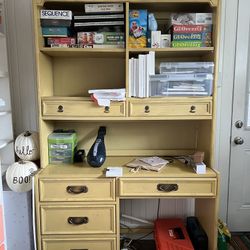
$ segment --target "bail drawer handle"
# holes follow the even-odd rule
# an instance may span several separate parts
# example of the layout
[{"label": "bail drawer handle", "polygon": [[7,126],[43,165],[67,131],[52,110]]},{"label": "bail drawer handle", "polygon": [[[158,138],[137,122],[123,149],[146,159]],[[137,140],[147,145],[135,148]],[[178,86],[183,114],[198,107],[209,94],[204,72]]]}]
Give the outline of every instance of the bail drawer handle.
[{"label": "bail drawer handle", "polygon": [[176,184],[159,184],[158,183],[157,188],[158,191],[167,192],[177,191],[178,189],[178,185]]},{"label": "bail drawer handle", "polygon": [[74,225],[78,225],[87,224],[89,221],[88,217],[69,217],[68,219],[68,223]]},{"label": "bail drawer handle", "polygon": [[61,105],[59,105],[57,111],[57,112],[62,113],[64,111],[64,107]]},{"label": "bail drawer handle", "polygon": [[66,189],[68,193],[72,194],[76,194],[87,193],[88,191],[88,187],[86,186],[68,186]]}]

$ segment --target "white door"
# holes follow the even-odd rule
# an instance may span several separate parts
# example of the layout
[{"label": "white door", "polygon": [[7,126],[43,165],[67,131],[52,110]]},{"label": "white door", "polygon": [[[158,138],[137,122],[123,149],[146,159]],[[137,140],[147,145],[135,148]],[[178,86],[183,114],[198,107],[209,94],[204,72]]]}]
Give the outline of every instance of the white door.
[{"label": "white door", "polygon": [[228,224],[231,231],[250,231],[250,0],[239,0],[237,35],[235,72],[234,93],[231,139],[231,156],[230,169],[229,192],[228,217]]}]

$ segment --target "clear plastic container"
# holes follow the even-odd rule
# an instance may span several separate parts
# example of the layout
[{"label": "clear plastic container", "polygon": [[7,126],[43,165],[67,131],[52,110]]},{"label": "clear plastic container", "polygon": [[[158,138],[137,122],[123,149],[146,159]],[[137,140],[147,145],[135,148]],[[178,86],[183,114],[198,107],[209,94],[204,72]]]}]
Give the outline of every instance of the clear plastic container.
[{"label": "clear plastic container", "polygon": [[161,62],[160,65],[160,74],[177,73],[189,73],[193,74],[198,73],[214,73],[214,63],[212,62]]},{"label": "clear plastic container", "polygon": [[150,96],[211,96],[213,92],[213,74],[198,73],[200,74],[163,74],[151,75],[149,80],[150,92]]}]

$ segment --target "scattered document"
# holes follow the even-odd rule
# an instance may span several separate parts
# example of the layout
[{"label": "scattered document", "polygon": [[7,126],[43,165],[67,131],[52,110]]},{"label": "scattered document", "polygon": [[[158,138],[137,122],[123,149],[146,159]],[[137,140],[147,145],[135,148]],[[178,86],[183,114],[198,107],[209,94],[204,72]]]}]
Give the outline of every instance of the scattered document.
[{"label": "scattered document", "polygon": [[158,157],[148,157],[146,158],[138,158],[132,161],[125,165],[127,166],[135,169],[137,170],[133,172],[137,172],[141,169],[142,169],[150,171],[159,171],[166,166],[169,162],[169,161],[163,159]]},{"label": "scattered document", "polygon": [[123,175],[123,168],[121,167],[108,167],[106,170],[106,177],[122,177]]},{"label": "scattered document", "polygon": [[125,88],[121,88],[123,89],[97,89],[89,90],[88,93],[91,94],[91,98],[95,101],[96,101],[99,106],[104,106],[104,107],[108,106],[109,108],[111,101],[125,101],[126,97],[125,96]]}]

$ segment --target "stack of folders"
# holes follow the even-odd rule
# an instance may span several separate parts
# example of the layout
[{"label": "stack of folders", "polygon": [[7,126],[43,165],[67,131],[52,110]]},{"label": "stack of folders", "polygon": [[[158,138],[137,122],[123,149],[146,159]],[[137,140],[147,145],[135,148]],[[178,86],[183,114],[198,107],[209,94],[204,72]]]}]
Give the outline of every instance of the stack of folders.
[{"label": "stack of folders", "polygon": [[149,76],[155,74],[155,52],[150,50],[149,54],[142,54],[138,55],[138,58],[133,58],[129,59],[129,90],[128,97],[138,97],[140,98],[149,97],[149,93],[150,88],[149,83]]}]

